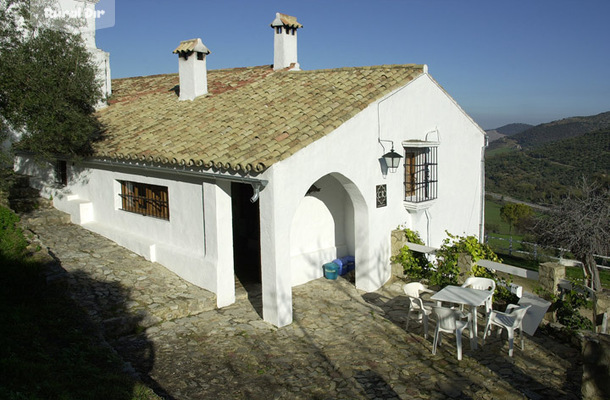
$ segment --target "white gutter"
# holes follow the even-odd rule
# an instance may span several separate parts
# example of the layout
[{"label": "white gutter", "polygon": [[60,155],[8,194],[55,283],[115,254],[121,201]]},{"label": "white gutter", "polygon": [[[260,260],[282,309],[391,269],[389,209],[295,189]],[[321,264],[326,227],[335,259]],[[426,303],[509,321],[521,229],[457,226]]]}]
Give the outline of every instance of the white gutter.
[{"label": "white gutter", "polygon": [[485,133],[485,141],[484,145],[481,150],[481,208],[480,212],[479,235],[479,242],[482,243],[484,242],[484,236],[485,228],[484,224],[485,220],[485,151],[488,145],[488,137]]},{"label": "white gutter", "polygon": [[427,238],[426,242],[428,245],[429,246],[431,242],[431,235],[430,230],[431,218],[428,207],[424,211],[425,216],[426,214],[427,222]]}]

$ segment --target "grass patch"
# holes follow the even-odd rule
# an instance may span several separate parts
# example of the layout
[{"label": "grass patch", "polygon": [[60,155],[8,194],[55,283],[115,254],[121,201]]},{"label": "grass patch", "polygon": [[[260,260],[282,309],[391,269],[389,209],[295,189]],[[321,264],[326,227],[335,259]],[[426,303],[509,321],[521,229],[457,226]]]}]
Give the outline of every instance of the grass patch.
[{"label": "grass patch", "polygon": [[[534,271],[538,271],[540,263],[546,261],[539,261],[508,254],[496,253],[501,258],[503,263],[514,266]],[[582,267],[566,267],[566,279],[575,280],[581,282],[584,278]],[[600,278],[603,288],[610,288],[610,270],[600,269]]]},{"label": "grass patch", "polygon": [[502,220],[500,214],[500,210],[502,206],[501,202],[489,198],[485,198],[485,223],[487,232],[492,232],[500,234],[508,234],[510,229],[509,224]]},{"label": "grass patch", "polygon": [[[159,399],[150,389],[135,380],[123,370],[123,362],[111,349],[103,345],[96,326],[90,321],[86,312],[73,301],[63,287],[47,285],[43,273],[44,266],[15,253],[21,252],[18,244],[15,252],[5,246],[0,254],[0,399]],[[5,230],[0,232],[0,243],[4,234]]]},{"label": "grass patch", "polygon": [[512,255],[497,253],[498,257],[501,258],[503,263],[514,266],[534,271],[538,271],[539,267],[539,261],[524,258]]},{"label": "grass patch", "polygon": [[[487,196],[485,200],[485,229],[487,233],[492,233],[495,235],[504,235],[507,237],[512,235],[515,239],[521,240],[523,235],[518,232],[516,228],[513,227],[512,232],[508,223],[502,220],[500,211],[505,202],[493,199]],[[541,215],[535,208],[533,211],[534,216]]]},{"label": "grass patch", "polygon": [[[487,240],[487,244],[497,253],[509,254],[509,249],[513,251],[521,250],[526,251],[527,249],[523,246],[521,242],[524,238],[520,235],[516,235],[500,234],[493,233],[488,235]],[[512,244],[511,241],[511,236],[512,238]]]},{"label": "grass patch", "polygon": [[485,154],[485,158],[490,158],[499,155],[506,154],[517,151],[516,147],[510,146],[504,146],[506,147],[501,147],[486,151]]},{"label": "grass patch", "polygon": [[[584,280],[584,275],[583,271],[581,267],[566,267],[566,276],[568,279],[572,279],[580,281]],[[600,269],[600,278],[602,287],[606,288],[610,288],[610,271],[604,269]]]}]

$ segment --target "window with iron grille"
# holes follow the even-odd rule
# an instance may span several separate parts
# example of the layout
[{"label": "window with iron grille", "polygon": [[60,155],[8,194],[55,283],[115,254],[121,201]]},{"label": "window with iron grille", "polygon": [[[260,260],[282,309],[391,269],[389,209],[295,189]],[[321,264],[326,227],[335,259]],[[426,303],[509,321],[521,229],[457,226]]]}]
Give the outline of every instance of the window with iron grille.
[{"label": "window with iron grille", "polygon": [[437,147],[405,147],[405,177],[404,181],[405,189],[405,201],[416,203],[432,200],[437,198]]},{"label": "window with iron grille", "polygon": [[162,219],[169,220],[168,188],[166,187],[126,181],[120,181],[121,187],[122,210]]},{"label": "window with iron grille", "polygon": [[65,186],[68,184],[67,163],[65,160],[56,160],[55,167],[55,179],[56,183],[61,184],[59,185]]}]

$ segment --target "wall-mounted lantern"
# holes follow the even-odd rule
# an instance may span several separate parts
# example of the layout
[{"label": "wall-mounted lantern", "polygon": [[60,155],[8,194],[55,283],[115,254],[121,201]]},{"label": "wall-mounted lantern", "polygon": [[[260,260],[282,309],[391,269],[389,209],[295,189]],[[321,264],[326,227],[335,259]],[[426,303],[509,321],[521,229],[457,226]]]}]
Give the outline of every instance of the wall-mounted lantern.
[{"label": "wall-mounted lantern", "polygon": [[391,151],[383,155],[383,157],[390,172],[395,173],[398,168],[400,165],[400,161],[403,157],[399,154],[394,151],[393,144],[392,147]]}]

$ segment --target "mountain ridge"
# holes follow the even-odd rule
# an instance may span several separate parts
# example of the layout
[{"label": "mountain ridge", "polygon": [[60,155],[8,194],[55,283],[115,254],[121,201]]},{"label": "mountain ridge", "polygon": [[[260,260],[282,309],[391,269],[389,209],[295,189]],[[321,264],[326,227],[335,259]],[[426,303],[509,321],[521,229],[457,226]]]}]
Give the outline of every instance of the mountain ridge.
[{"label": "mountain ridge", "polygon": [[587,133],[610,128],[610,111],[590,116],[578,116],[570,117],[534,126],[526,130],[511,136],[511,139],[515,140],[519,145],[525,148],[532,148],[547,143],[583,135]]},{"label": "mountain ridge", "polygon": [[578,184],[583,178],[605,186],[610,184],[610,112],[587,117],[572,117],[539,125],[510,137],[506,136],[490,144],[486,152],[486,187],[488,191],[540,204],[549,204],[575,190]]}]

